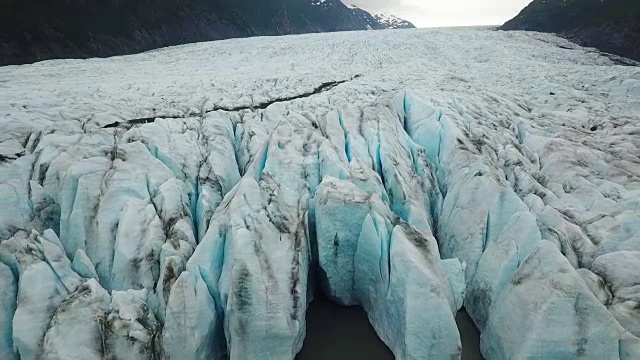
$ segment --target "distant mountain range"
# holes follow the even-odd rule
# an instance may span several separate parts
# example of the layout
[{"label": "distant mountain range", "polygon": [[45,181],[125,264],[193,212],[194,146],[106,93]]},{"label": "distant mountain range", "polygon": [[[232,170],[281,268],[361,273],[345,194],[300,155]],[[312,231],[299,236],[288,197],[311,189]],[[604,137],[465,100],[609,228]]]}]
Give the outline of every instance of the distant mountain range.
[{"label": "distant mountain range", "polygon": [[517,16],[503,25],[501,30],[526,30],[556,33],[585,46],[594,47],[603,51],[640,61],[640,0],[535,0]]},{"label": "distant mountain range", "polygon": [[412,23],[393,17],[375,16],[357,7],[348,6],[337,0],[7,0],[1,0],[0,5],[0,65],[29,63],[47,59],[101,57],[134,53],[162,47],[195,42],[240,37],[339,31],[414,27]]}]

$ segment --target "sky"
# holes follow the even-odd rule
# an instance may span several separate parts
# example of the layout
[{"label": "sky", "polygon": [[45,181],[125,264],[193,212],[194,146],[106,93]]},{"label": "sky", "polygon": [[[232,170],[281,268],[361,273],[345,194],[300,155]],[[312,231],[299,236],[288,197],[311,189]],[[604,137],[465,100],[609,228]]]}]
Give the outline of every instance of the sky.
[{"label": "sky", "polygon": [[413,22],[418,27],[463,26],[484,25],[499,25],[517,15],[532,0],[341,0],[346,4],[356,5],[370,12],[392,14]]}]

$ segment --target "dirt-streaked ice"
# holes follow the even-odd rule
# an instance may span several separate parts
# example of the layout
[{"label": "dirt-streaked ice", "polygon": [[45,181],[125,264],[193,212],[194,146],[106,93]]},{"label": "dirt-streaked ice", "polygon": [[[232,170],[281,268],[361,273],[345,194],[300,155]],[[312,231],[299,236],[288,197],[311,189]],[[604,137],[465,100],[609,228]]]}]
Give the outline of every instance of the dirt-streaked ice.
[{"label": "dirt-streaked ice", "polygon": [[306,331],[305,312],[313,296],[313,281],[336,303],[362,306],[379,336],[400,359],[459,358],[462,348],[454,317],[463,304],[482,333],[481,349],[485,358],[602,359],[638,359],[640,353],[640,67],[615,65],[609,58],[550,35],[470,29],[338,33],[235,40],[187,45],[110,59],[60,60],[0,68],[0,357],[4,359],[126,358],[131,359],[292,359],[301,348]]}]

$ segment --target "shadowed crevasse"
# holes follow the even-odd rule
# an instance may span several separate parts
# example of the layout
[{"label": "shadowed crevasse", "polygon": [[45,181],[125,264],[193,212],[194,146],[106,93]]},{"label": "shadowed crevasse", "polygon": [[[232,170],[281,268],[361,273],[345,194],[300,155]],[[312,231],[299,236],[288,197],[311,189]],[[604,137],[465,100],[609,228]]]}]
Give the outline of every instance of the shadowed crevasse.
[{"label": "shadowed crevasse", "polygon": [[[331,301],[325,296],[319,296],[311,303],[307,312],[307,332],[303,348],[295,360],[317,360],[326,359],[343,360],[358,359],[381,360],[394,360],[393,354],[386,345],[382,342],[369,322],[365,311],[359,306],[341,306]],[[456,319],[462,342],[462,360],[482,360],[483,358],[480,352],[480,333],[471,319],[463,308],[457,314]]]},{"label": "shadowed crevasse", "polygon": [[369,322],[365,312],[360,306],[341,306],[331,301],[323,295],[313,300],[307,312],[307,332],[303,348],[296,358],[298,360],[316,360],[327,359],[344,360],[355,359],[388,360],[394,359],[393,354],[377,335]]},{"label": "shadowed crevasse", "polygon": [[[205,114],[217,111],[237,112],[244,110],[255,110],[259,109],[263,110],[272,105],[278,103],[286,102],[308,97],[328,91],[341,84],[360,78],[363,75],[359,74],[349,79],[344,80],[327,82],[323,83],[311,91],[298,95],[280,98],[254,105],[248,106],[241,106],[233,108],[228,108],[216,106],[212,109],[204,112]],[[157,118],[187,118],[203,115],[198,113],[190,113],[180,116],[160,116],[148,117],[126,120],[120,122],[116,122],[105,125],[103,128],[132,127],[132,126],[150,123],[154,122]]]}]

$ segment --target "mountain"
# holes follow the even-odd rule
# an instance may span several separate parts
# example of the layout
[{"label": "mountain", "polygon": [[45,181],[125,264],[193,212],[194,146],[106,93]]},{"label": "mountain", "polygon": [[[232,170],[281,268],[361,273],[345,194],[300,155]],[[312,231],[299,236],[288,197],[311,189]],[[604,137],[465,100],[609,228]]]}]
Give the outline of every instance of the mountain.
[{"label": "mountain", "polygon": [[640,70],[616,65],[608,58],[578,46],[567,49],[556,45],[567,41],[550,34],[469,29],[398,31],[361,31],[206,42],[105,59],[51,61],[0,69],[0,359],[167,360],[292,360],[304,344],[308,327],[306,312],[313,297],[325,296],[338,305],[361,305],[376,333],[398,359],[460,359],[465,333],[460,334],[454,316],[463,305],[481,332],[481,350],[485,359],[640,359]]},{"label": "mountain", "polygon": [[372,14],[365,10],[353,5],[348,6],[355,15],[363,21],[369,29],[401,29],[416,28],[415,25],[408,21],[397,17],[392,15],[380,14]]},{"label": "mountain", "polygon": [[556,33],[576,42],[581,45],[598,48],[603,51],[640,61],[640,1],[636,0],[534,0],[514,18],[505,23],[500,29],[505,30],[526,30]]},{"label": "mountain", "polygon": [[393,15],[381,14],[375,14],[374,16],[379,23],[385,28],[390,29],[400,29],[415,28],[414,24],[406,20],[397,17]]},{"label": "mountain", "polygon": [[367,29],[376,30],[383,29],[386,27],[376,19],[374,15],[363,9],[353,5],[347,5],[350,10],[360,21],[364,23]]},{"label": "mountain", "polygon": [[355,30],[382,29],[386,27],[364,10],[347,7],[339,0],[102,0],[5,0],[0,3],[0,65],[28,63],[46,59],[101,57],[134,53],[157,48],[194,42],[261,35],[276,35]]}]

